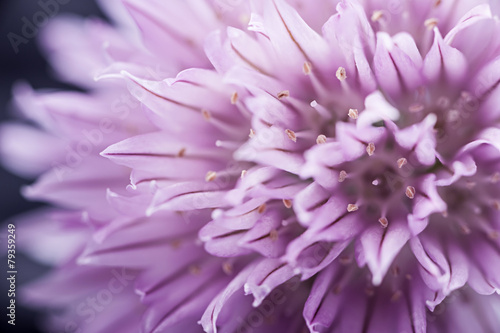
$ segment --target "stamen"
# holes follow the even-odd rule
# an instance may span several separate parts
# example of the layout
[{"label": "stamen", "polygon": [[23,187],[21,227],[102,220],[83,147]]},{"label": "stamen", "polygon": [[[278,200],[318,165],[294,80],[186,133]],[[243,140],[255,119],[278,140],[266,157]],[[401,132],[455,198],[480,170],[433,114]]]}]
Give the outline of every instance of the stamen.
[{"label": "stamen", "polygon": [[340,285],[336,285],[333,289],[333,293],[336,295],[339,295],[340,294],[342,290]]},{"label": "stamen", "polygon": [[316,140],[316,143],[319,144],[325,144],[327,141],[327,137],[324,135],[319,135]]},{"label": "stamen", "polygon": [[415,103],[410,105],[408,110],[412,113],[416,113],[420,112],[424,110],[424,105],[420,103]]},{"label": "stamen", "polygon": [[470,181],[466,181],[466,185],[465,185],[467,189],[472,190],[477,184],[476,182]]},{"label": "stamen", "polygon": [[375,149],[375,144],[373,143],[369,143],[366,149],[367,152],[369,156],[371,156],[374,154],[376,147]]},{"label": "stamen", "polygon": [[391,272],[395,277],[399,276],[400,272],[399,266],[395,265],[391,268]]},{"label": "stamen", "polygon": [[209,121],[211,118],[212,117],[210,112],[208,110],[204,109],[201,111],[202,113],[203,118],[207,121]]},{"label": "stamen", "polygon": [[400,169],[405,165],[407,164],[407,159],[405,158],[401,158],[397,160],[397,164]]},{"label": "stamen", "polygon": [[216,179],[217,175],[217,173],[213,171],[208,171],[210,172],[207,172],[205,179],[208,182],[214,181]]},{"label": "stamen", "polygon": [[355,120],[358,119],[359,114],[357,109],[350,109],[348,113],[348,115],[350,118]]},{"label": "stamen", "polygon": [[237,92],[234,92],[231,97],[231,104],[233,104],[233,105],[237,103],[238,99],[238,97],[239,97]]},{"label": "stamen", "polygon": [[413,199],[414,199],[416,193],[416,189],[412,186],[408,186],[406,189],[405,193],[408,198]]},{"label": "stamen", "polygon": [[274,241],[278,240],[279,236],[279,234],[277,230],[274,229],[270,231],[269,236],[270,240],[274,242]]},{"label": "stamen", "polygon": [[306,61],[305,63],[304,61],[303,67],[303,71],[305,75],[310,75],[312,71],[312,64],[310,62]]},{"label": "stamen", "polygon": [[399,301],[402,295],[402,294],[401,290],[397,290],[392,296],[391,298],[391,302],[395,302]]},{"label": "stamen", "polygon": [[383,228],[387,228],[389,223],[387,218],[386,217],[382,217],[378,220],[379,222]]},{"label": "stamen", "polygon": [[174,250],[179,249],[182,243],[182,241],[178,239],[174,240],[173,239],[170,243],[170,244]]},{"label": "stamen", "polygon": [[412,280],[413,278],[411,274],[406,274],[405,277],[407,280]]},{"label": "stamen", "polygon": [[353,212],[358,210],[360,208],[357,205],[353,204],[348,204],[347,209],[348,212]]},{"label": "stamen", "polygon": [[241,175],[241,179],[242,179],[246,176],[247,172],[247,170],[242,170]]},{"label": "stamen", "polygon": [[438,19],[434,18],[430,18],[424,21],[425,28],[426,26],[428,30],[431,30],[438,25]]},{"label": "stamen", "polygon": [[339,260],[342,265],[347,265],[351,264],[353,259],[352,257],[348,255],[345,255],[341,257],[340,256]]},{"label": "stamen", "polygon": [[256,134],[256,132],[252,129],[250,129],[250,133],[249,136],[250,138],[254,138]]},{"label": "stamen", "polygon": [[289,209],[292,208],[292,201],[288,199],[283,199],[283,203],[285,206],[285,207]]},{"label": "stamen", "polygon": [[344,182],[347,177],[347,172],[345,170],[341,170],[339,174],[339,176],[338,180],[340,183]]},{"label": "stamen", "polygon": [[266,209],[266,205],[265,203],[261,205],[257,208],[259,209],[257,210],[259,214],[262,214]]},{"label": "stamen", "polygon": [[285,131],[288,136],[293,142],[297,142],[297,138],[295,132],[291,130],[287,129]]},{"label": "stamen", "polygon": [[344,67],[339,67],[337,71],[336,72],[336,76],[339,81],[345,81],[347,79],[346,70]]},{"label": "stamen", "polygon": [[182,148],[177,154],[178,155],[176,156],[181,158],[185,156],[186,148]]},{"label": "stamen", "polygon": [[434,4],[434,8],[438,7],[441,3],[443,1],[441,0],[436,0]]},{"label": "stamen", "polygon": [[378,21],[383,17],[384,13],[384,11],[382,10],[377,10],[375,11],[374,11],[371,17],[371,21],[373,22],[377,22]]},{"label": "stamen", "polygon": [[201,268],[197,265],[191,265],[189,268],[189,272],[193,275],[199,275],[201,272]]},{"label": "stamen", "polygon": [[228,262],[224,262],[222,265],[222,269],[225,274],[228,275],[232,275],[233,271],[233,266],[232,264]]},{"label": "stamen", "polygon": [[492,207],[495,209],[500,211],[500,201],[495,200],[495,201],[492,202]]},{"label": "stamen", "polygon": [[290,94],[289,90],[285,90],[279,93],[278,94],[277,96],[279,100],[283,100],[282,99],[290,96]]},{"label": "stamen", "polygon": [[467,235],[471,234],[471,229],[466,225],[462,223],[459,226],[460,232],[465,235]]}]

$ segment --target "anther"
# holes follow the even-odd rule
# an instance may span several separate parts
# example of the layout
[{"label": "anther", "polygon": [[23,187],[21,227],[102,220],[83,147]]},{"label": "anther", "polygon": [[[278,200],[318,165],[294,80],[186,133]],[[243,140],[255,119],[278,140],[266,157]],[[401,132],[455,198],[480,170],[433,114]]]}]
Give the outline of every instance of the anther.
[{"label": "anther", "polygon": [[233,104],[233,105],[237,103],[238,99],[238,93],[236,92],[234,92],[231,97],[231,104]]},{"label": "anther", "polygon": [[344,67],[339,67],[337,71],[336,72],[336,76],[339,81],[343,81],[347,79],[346,70]]},{"label": "anther", "polygon": [[408,198],[413,199],[414,199],[416,193],[416,189],[412,186],[407,186],[405,193]]},{"label": "anther", "polygon": [[214,181],[216,179],[217,175],[217,173],[213,171],[208,171],[210,172],[207,172],[205,179],[208,182]]},{"label": "anther", "polygon": [[348,115],[350,118],[355,120],[358,119],[359,114],[357,109],[349,109],[348,114]]},{"label": "anther", "polygon": [[292,142],[297,142],[297,138],[295,132],[291,130],[287,129],[285,131],[290,140],[294,141]]},{"label": "anther", "polygon": [[233,272],[233,266],[232,264],[228,262],[224,262],[222,265],[222,269],[225,274],[227,275],[231,275]]},{"label": "anther", "polygon": [[251,138],[255,137],[256,133],[253,129],[250,129],[250,132],[249,137]]},{"label": "anther", "polygon": [[357,205],[353,204],[348,204],[347,209],[348,212],[353,212],[358,210],[360,208]]},{"label": "anther", "polygon": [[401,298],[402,294],[401,290],[397,290],[392,296],[391,298],[391,302],[396,302]]},{"label": "anther", "polygon": [[306,61],[305,63],[304,61],[303,67],[303,71],[305,75],[310,75],[312,71],[312,64],[310,62]]},{"label": "anther", "polygon": [[199,275],[201,272],[201,268],[197,265],[191,265],[189,268],[189,272],[193,275]]},{"label": "anther", "polygon": [[288,199],[283,199],[283,203],[285,207],[289,209],[292,208],[292,201]]},{"label": "anther", "polygon": [[211,119],[211,114],[208,110],[204,109],[202,111],[202,115],[205,120],[208,121]]},{"label": "anther", "polygon": [[270,240],[274,242],[274,241],[278,240],[279,236],[279,234],[277,230],[274,229],[270,231],[269,236]]},{"label": "anther", "polygon": [[242,179],[246,176],[247,172],[247,170],[242,170],[241,175],[241,179]]},{"label": "anther", "polygon": [[282,99],[290,96],[290,94],[289,90],[284,90],[284,91],[279,92],[277,96],[279,100],[283,100]]},{"label": "anther", "polygon": [[375,149],[375,144],[373,143],[369,143],[366,149],[367,152],[369,156],[371,156],[374,154],[376,147]]},{"label": "anther", "polygon": [[424,21],[425,28],[426,26],[428,30],[432,30],[433,28],[437,26],[439,21],[435,18],[430,18]]},{"label": "anther", "polygon": [[401,168],[405,165],[407,164],[407,159],[405,158],[401,158],[397,160],[397,164],[399,168]]},{"label": "anther", "polygon": [[375,11],[374,11],[371,17],[372,22],[376,22],[380,20],[383,17],[384,13],[382,10],[377,10]]},{"label": "anther", "polygon": [[383,228],[387,228],[389,223],[387,218],[386,217],[382,217],[378,220],[379,222]]},{"label": "anther", "polygon": [[316,143],[319,144],[325,144],[327,141],[327,137],[324,135],[319,135],[316,140]]},{"label": "anther", "polygon": [[183,157],[185,156],[186,148],[182,148],[177,154],[177,157]]},{"label": "anther", "polygon": [[347,177],[347,172],[345,170],[341,170],[339,174],[338,180],[340,183],[344,182]]},{"label": "anther", "polygon": [[257,208],[259,209],[257,210],[259,214],[262,214],[266,209],[266,205],[265,203],[261,205]]},{"label": "anther", "polygon": [[408,109],[411,113],[416,113],[420,112],[424,110],[424,105],[423,105],[420,103],[413,103],[415,104],[411,104]]}]

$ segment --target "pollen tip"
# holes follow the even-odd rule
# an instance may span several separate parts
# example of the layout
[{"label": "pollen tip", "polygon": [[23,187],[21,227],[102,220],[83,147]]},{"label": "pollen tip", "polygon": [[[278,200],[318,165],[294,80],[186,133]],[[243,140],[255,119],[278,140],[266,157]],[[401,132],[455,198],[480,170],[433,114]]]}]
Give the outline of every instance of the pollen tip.
[{"label": "pollen tip", "polygon": [[367,152],[369,156],[372,156],[374,153],[376,149],[375,144],[373,143],[369,143],[366,149]]},{"label": "pollen tip", "polygon": [[182,150],[181,148],[177,154],[177,157],[183,157],[185,156],[186,148],[182,148]]},{"label": "pollen tip", "polygon": [[399,301],[402,295],[402,291],[400,290],[396,290],[398,291],[394,292],[391,298],[391,302],[395,302]]},{"label": "pollen tip", "polygon": [[339,67],[337,71],[336,72],[336,76],[339,81],[345,81],[347,79],[346,70],[344,67]]},{"label": "pollen tip", "polygon": [[246,170],[242,170],[241,173],[241,179],[245,178],[246,175],[248,171]]},{"label": "pollen tip", "polygon": [[211,182],[215,180],[217,176],[217,173],[213,171],[208,171],[210,172],[207,172],[205,179],[207,182]]},{"label": "pollen tip", "polygon": [[316,142],[318,145],[321,144],[325,144],[327,141],[327,137],[324,135],[322,134],[317,137]]},{"label": "pollen tip", "polygon": [[350,118],[355,120],[358,119],[359,113],[357,109],[349,109],[348,114],[348,115]]},{"label": "pollen tip", "polygon": [[231,96],[231,104],[233,104],[233,105],[237,103],[238,101],[238,97],[239,97],[237,92],[234,92]]},{"label": "pollen tip", "polygon": [[278,240],[279,236],[278,230],[274,229],[270,231],[269,236],[270,240],[274,242],[274,241]]},{"label": "pollen tip", "polygon": [[210,111],[209,111],[205,109],[202,110],[202,115],[205,120],[208,121],[210,120],[212,116],[211,115]]},{"label": "pollen tip", "polygon": [[408,108],[409,112],[414,113],[418,113],[424,110],[424,105],[420,103],[412,103]]},{"label": "pollen tip", "polygon": [[283,203],[285,207],[289,209],[292,208],[292,200],[288,199],[283,199]]},{"label": "pollen tip", "polygon": [[407,159],[405,158],[401,158],[397,160],[397,164],[400,169],[405,165],[407,164]]},{"label": "pollen tip", "polygon": [[345,181],[347,177],[347,172],[345,170],[341,170],[339,174],[338,182],[339,181],[341,183]]},{"label": "pollen tip", "polygon": [[250,129],[250,133],[249,136],[250,138],[254,138],[256,134],[256,132],[252,129]]},{"label": "pollen tip", "polygon": [[348,212],[353,212],[358,210],[360,208],[357,205],[353,204],[348,204],[347,209]]},{"label": "pollen tip", "polygon": [[286,129],[285,131],[290,140],[294,141],[292,142],[297,142],[297,137],[294,131],[290,130],[291,129]]},{"label": "pollen tip", "polygon": [[382,217],[378,220],[379,222],[383,228],[387,228],[389,223],[387,218],[386,217]]},{"label": "pollen tip", "polygon": [[429,30],[431,30],[433,29],[437,26],[439,22],[437,18],[430,18],[426,20],[425,19],[424,23],[425,27]]},{"label": "pollen tip", "polygon": [[262,214],[266,209],[266,205],[265,203],[261,205],[257,208],[259,209],[257,210],[259,214]]},{"label": "pollen tip", "polygon": [[371,21],[373,22],[377,22],[378,21],[383,17],[384,13],[384,11],[382,10],[375,10],[372,15],[371,17]]},{"label": "pollen tip", "polygon": [[189,268],[189,272],[193,275],[199,275],[201,272],[201,268],[197,265],[191,265]]},{"label": "pollen tip", "polygon": [[222,269],[225,274],[228,275],[232,275],[233,271],[233,266],[232,264],[228,262],[224,262],[222,265]]},{"label": "pollen tip", "polygon": [[285,90],[280,92],[277,94],[278,99],[281,100],[285,98],[290,96],[290,94],[289,90]]},{"label": "pollen tip", "polygon": [[416,192],[416,191],[415,187],[411,186],[407,186],[405,193],[408,198],[413,199],[414,199]]},{"label": "pollen tip", "polygon": [[310,75],[312,71],[312,64],[310,62],[306,61],[305,63],[304,61],[303,67],[303,71],[305,75]]}]

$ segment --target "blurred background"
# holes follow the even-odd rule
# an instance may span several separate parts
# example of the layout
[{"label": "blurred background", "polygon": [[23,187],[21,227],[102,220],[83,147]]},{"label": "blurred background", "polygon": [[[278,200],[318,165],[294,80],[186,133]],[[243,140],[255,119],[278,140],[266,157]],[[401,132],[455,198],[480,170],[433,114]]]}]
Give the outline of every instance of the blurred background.
[{"label": "blurred background", "polygon": [[[92,16],[104,17],[94,0],[1,0],[0,5],[0,121],[14,120],[15,116],[11,101],[11,93],[13,84],[17,81],[27,81],[35,88],[75,89],[57,81],[51,74],[49,66],[38,49],[37,34],[20,43],[15,40],[14,34],[23,38],[22,30],[27,21],[32,22],[37,19],[41,12],[46,12],[51,20],[61,15],[72,13],[87,17]],[[7,263],[6,225],[11,218],[41,205],[40,203],[26,202],[20,194],[20,187],[29,183],[33,180],[22,179],[10,173],[0,165],[0,258],[2,271],[0,281],[1,308],[0,317],[0,332],[38,333],[37,324],[42,317],[32,310],[16,304],[16,327],[8,325],[6,313],[9,300],[7,296],[8,283],[6,279]],[[36,264],[25,257],[16,255],[17,275],[17,287],[42,275],[47,268]],[[60,7],[48,14],[45,8],[52,8],[48,4],[55,1]],[[17,46],[17,53],[13,44]]]}]

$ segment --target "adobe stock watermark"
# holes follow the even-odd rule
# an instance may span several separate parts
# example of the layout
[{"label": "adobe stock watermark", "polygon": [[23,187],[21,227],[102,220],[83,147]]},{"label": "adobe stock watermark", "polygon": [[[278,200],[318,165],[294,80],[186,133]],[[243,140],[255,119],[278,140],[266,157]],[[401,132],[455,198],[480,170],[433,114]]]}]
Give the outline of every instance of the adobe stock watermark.
[{"label": "adobe stock watermark", "polygon": [[88,296],[75,306],[74,311],[76,315],[73,319],[68,321],[56,331],[52,331],[51,333],[80,333],[87,331],[84,326],[92,323],[100,315],[105,315],[104,311],[105,311],[107,307],[111,307],[118,296],[132,286],[132,282],[137,278],[136,272],[128,270],[123,267],[120,269],[112,269],[110,273],[111,277],[107,283],[103,288],[93,294]]},{"label": "adobe stock watermark", "polygon": [[37,3],[41,9],[35,13],[30,17],[23,16],[20,20],[22,25],[18,33],[10,31],[7,35],[7,37],[12,47],[15,54],[19,53],[21,45],[30,43],[28,42],[37,36],[40,28],[48,24],[49,20],[60,13],[60,7],[69,3],[72,0],[39,0]]}]

